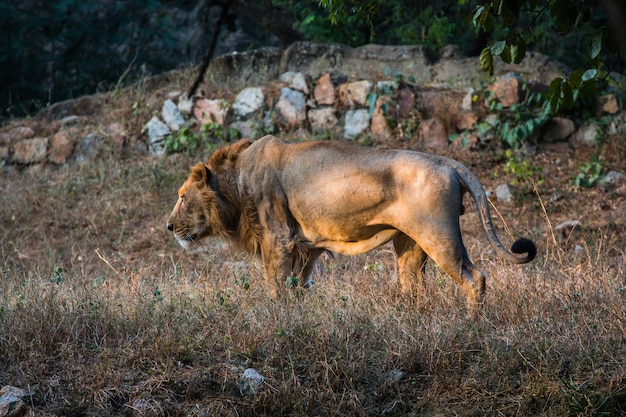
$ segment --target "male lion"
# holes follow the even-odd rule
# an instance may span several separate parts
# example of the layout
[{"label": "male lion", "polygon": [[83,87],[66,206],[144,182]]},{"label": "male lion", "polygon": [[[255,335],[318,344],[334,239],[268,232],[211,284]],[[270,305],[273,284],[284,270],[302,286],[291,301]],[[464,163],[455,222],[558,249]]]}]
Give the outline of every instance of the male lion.
[{"label": "male lion", "polygon": [[301,282],[307,282],[317,259],[325,250],[350,255],[365,253],[392,240],[398,258],[399,280],[403,292],[411,292],[415,281],[421,289],[427,257],[431,258],[464,289],[467,295],[469,314],[475,316],[484,299],[485,275],[472,264],[462,241],[459,219],[464,210],[462,203],[464,193],[468,191],[474,198],[483,230],[491,245],[501,257],[520,265],[535,259],[536,247],[532,241],[523,238],[516,241],[508,252],[499,241],[490,217],[487,198],[480,182],[465,166],[452,159],[408,150],[384,150],[334,142],[316,142],[290,143],[269,135],[255,141],[242,140],[216,151],[206,165],[198,163],[177,193],[179,197],[167,224],[182,246],[211,235],[220,236],[261,258],[265,268],[265,277],[275,298],[280,283],[290,276],[298,276]]}]

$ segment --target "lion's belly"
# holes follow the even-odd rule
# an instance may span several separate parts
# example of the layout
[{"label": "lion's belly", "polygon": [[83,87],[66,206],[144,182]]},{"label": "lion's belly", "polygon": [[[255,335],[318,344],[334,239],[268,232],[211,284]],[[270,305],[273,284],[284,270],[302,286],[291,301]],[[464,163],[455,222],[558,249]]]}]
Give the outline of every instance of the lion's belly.
[{"label": "lion's belly", "polygon": [[377,232],[369,233],[365,230],[360,233],[354,233],[351,238],[342,233],[342,235],[335,235],[331,233],[322,234],[309,230],[302,230],[302,234],[312,247],[319,248],[323,248],[335,252],[347,255],[355,255],[367,252],[388,242],[396,236],[398,232],[396,229],[390,229],[386,228]]}]

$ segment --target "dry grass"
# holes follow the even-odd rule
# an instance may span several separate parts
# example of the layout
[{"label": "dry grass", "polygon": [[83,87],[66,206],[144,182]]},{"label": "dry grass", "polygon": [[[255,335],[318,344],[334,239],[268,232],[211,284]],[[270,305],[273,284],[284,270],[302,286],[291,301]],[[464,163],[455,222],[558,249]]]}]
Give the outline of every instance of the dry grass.
[{"label": "dry grass", "polygon": [[[214,241],[202,251],[183,253],[163,226],[177,189],[192,162],[181,156],[158,161],[140,157],[125,161],[97,161],[78,167],[5,177],[0,184],[0,382],[32,390],[32,415],[139,415],[244,416],[248,415],[433,416],[626,415],[626,261],[624,231],[614,227],[583,231],[563,239],[553,236],[540,208],[513,207],[509,226],[522,234],[525,228],[539,244],[542,253],[532,265],[514,266],[497,262],[471,222],[471,208],[463,220],[472,256],[488,273],[488,297],[483,317],[474,322],[467,320],[463,293],[435,266],[429,265],[427,295],[418,301],[399,296],[393,281],[394,259],[388,247],[362,257],[326,257],[322,261],[324,273],[311,290],[286,289],[283,302],[269,302],[259,266],[245,257],[231,254]],[[250,366],[267,377],[258,395],[243,396],[239,387],[239,376]],[[578,252],[569,249],[574,239],[582,245]],[[520,221],[530,209],[534,213],[524,224]]]}]

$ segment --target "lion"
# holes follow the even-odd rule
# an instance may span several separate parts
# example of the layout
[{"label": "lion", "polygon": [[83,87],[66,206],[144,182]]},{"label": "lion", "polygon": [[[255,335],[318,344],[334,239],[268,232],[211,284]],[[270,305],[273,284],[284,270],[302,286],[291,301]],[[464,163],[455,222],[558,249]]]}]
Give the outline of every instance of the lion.
[{"label": "lion", "polygon": [[301,283],[309,282],[316,260],[326,251],[350,255],[362,254],[391,241],[397,255],[398,279],[403,294],[422,290],[427,259],[431,258],[466,292],[469,315],[475,318],[484,302],[486,275],[471,262],[462,240],[459,218],[464,212],[463,197],[467,191],[473,196],[483,231],[491,245],[502,258],[517,264],[527,263],[535,259],[537,248],[531,240],[524,238],[516,239],[509,252],[500,241],[491,220],[487,197],[480,181],[467,167],[450,158],[409,150],[380,149],[333,141],[291,143],[270,135],[254,141],[244,139],[215,151],[206,164],[199,163],[192,168],[190,175],[178,191],[178,199],[166,225],[184,248],[208,236],[219,236],[261,259],[272,297],[278,297],[278,287],[289,277],[297,277]]}]

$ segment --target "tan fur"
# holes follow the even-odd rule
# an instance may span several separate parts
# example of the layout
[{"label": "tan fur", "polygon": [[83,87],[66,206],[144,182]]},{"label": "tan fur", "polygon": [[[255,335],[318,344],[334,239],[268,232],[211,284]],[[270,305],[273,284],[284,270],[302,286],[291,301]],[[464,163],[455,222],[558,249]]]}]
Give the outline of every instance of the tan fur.
[{"label": "tan fur", "polygon": [[179,199],[166,225],[185,248],[189,243],[211,235],[220,236],[262,258],[273,295],[288,276],[298,276],[303,282],[307,281],[317,258],[326,250],[346,254],[361,254],[392,240],[398,257],[399,279],[403,293],[421,289],[426,261],[429,256],[466,291],[470,315],[475,315],[484,299],[485,277],[472,263],[462,242],[459,219],[464,210],[462,203],[464,193],[468,191],[474,198],[485,235],[499,255],[515,263],[529,262],[536,254],[535,244],[525,239],[516,240],[511,251],[504,248],[498,239],[490,219],[488,204],[482,185],[467,168],[452,159],[406,150],[382,150],[334,142],[307,142],[291,144],[270,135],[255,141],[243,140],[216,151],[206,165],[197,164],[179,191]]}]

